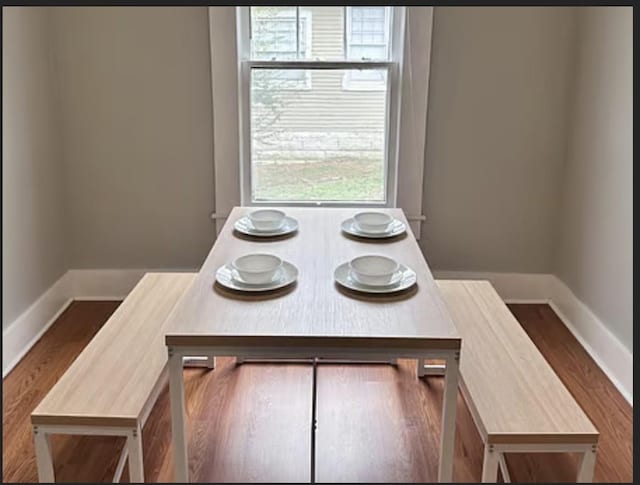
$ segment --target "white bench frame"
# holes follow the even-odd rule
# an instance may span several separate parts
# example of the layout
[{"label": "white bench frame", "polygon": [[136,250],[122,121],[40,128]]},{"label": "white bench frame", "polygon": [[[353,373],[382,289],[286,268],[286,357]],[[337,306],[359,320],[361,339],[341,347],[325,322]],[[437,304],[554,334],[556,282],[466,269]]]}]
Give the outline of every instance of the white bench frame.
[{"label": "white bench frame", "polygon": [[[498,478],[498,468],[500,468],[504,482],[509,484],[511,480],[504,454],[508,453],[582,453],[577,476],[576,483],[591,483],[593,479],[597,449],[597,444],[587,443],[549,443],[541,444],[512,443],[506,444],[488,443],[488,438],[480,433],[484,444],[484,453],[481,483],[496,483]],[[446,364],[426,364],[421,360],[417,361],[417,373],[419,378],[426,376],[444,376],[446,368]],[[461,372],[459,379],[459,384],[463,397],[468,404],[472,403],[464,384],[464,377]],[[473,404],[468,406],[477,429],[482,430],[480,425],[481,419],[478,415]],[[434,355],[433,359],[438,359]]]},{"label": "white bench frame", "polygon": [[[104,436],[122,436],[126,438],[126,442],[121,452],[112,481],[116,483],[120,481],[127,458],[129,462],[129,482],[144,482],[144,467],[142,437],[142,430],[158,398],[169,380],[168,365],[163,371],[147,400],[137,424],[129,426],[54,424],[32,424],[39,483],[50,483],[55,482],[55,476],[50,436],[54,434]],[[190,357],[183,358],[183,367],[205,367],[211,369],[215,369],[215,357]],[[69,416],[61,416],[61,420],[68,420]]]}]

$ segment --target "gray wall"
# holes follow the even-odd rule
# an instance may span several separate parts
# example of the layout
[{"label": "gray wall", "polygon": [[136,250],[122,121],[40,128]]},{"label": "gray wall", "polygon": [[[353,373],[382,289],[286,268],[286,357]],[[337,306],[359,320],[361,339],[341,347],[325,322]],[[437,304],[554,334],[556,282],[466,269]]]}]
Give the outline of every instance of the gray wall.
[{"label": "gray wall", "polygon": [[619,338],[631,351],[633,334],[632,213],[633,193],[632,126],[633,108],[632,89],[633,69],[632,65],[633,43],[632,8],[583,8],[580,13],[579,49],[572,106],[567,161],[565,168],[561,217],[559,221],[555,272],[573,291]]},{"label": "gray wall", "polygon": [[[72,223],[72,267],[82,268],[153,267],[199,267],[215,234],[207,215],[213,208],[212,132],[207,17],[203,8],[60,8],[56,16],[64,126],[64,156],[69,180],[68,201]],[[432,73],[425,176],[425,211],[427,218],[421,242],[434,269],[548,272],[551,268],[551,250],[564,148],[567,76],[570,46],[574,30],[572,9],[562,8],[437,8],[435,14]]]},{"label": "gray wall", "polygon": [[[431,266],[440,270],[527,272],[555,272],[630,346],[632,332],[631,213],[631,18],[620,10],[585,10],[578,15],[573,8],[437,8],[435,14],[426,156],[424,210],[427,217],[421,241]],[[50,25],[44,9],[5,10],[3,26],[3,158],[3,322],[13,320],[68,268],[198,268],[215,236],[209,213],[214,210],[210,68],[207,14],[205,8],[56,8]],[[48,45],[52,45],[57,76],[53,80]],[[57,86],[58,110],[52,100],[52,86]]]},{"label": "gray wall", "polygon": [[72,224],[69,236],[72,268],[199,268],[214,239],[214,225],[209,216],[214,209],[210,65],[207,8],[103,8],[55,8],[54,24],[63,125],[63,152],[68,184],[66,194]]},{"label": "gray wall", "polygon": [[52,65],[50,57],[49,10],[42,8],[21,8],[3,7],[3,57],[2,112],[3,122],[2,145],[2,214],[3,292],[2,325],[4,329],[25,310],[68,269],[67,249],[65,245],[66,217],[63,207],[63,175],[61,170],[55,105],[52,87]]},{"label": "gray wall", "polygon": [[569,86],[575,30],[575,10],[570,8],[465,8],[437,7],[434,13],[434,22],[425,169],[424,213],[428,220],[423,226],[421,242],[430,265],[440,270],[527,272],[549,272],[552,268],[552,251],[565,149],[567,94]]}]

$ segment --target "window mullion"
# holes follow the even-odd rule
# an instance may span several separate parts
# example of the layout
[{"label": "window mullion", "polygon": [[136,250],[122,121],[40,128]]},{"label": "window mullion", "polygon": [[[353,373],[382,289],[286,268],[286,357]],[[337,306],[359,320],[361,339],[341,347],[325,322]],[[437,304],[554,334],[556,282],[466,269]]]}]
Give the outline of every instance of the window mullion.
[{"label": "window mullion", "polygon": [[300,7],[296,5],[296,59],[300,59]]},{"label": "window mullion", "polygon": [[244,62],[252,69],[312,69],[319,70],[324,69],[328,70],[353,69],[358,69],[363,70],[388,68],[394,65],[395,61],[288,61],[266,60],[248,60]]},{"label": "window mullion", "polygon": [[349,7],[345,6],[343,8],[343,55],[344,59],[348,59],[349,53],[349,44],[350,40],[348,38],[348,11]]}]

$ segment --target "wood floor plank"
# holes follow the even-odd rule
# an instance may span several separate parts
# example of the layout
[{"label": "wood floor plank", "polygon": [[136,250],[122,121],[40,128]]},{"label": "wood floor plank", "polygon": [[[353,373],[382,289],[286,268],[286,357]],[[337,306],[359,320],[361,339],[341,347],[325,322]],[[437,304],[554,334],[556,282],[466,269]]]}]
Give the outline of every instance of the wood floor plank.
[{"label": "wood floor plank", "polygon": [[[219,358],[216,371],[193,369],[185,371],[186,399],[190,425],[190,462],[194,481],[308,481],[309,477],[311,386],[311,366],[248,364],[237,367],[233,358]],[[319,370],[318,480],[367,482],[432,481],[436,479],[443,379],[433,378],[417,382],[414,361],[400,361],[398,368],[381,365],[340,366],[323,364]],[[29,414],[115,309],[119,302],[74,302],[3,382],[3,481],[34,482],[37,478]],[[632,409],[547,305],[512,305],[511,310],[602,434],[595,474],[596,481],[632,481]],[[124,440],[117,438],[59,436],[53,440],[56,474],[59,481],[110,481]],[[164,389],[143,431],[146,481],[163,483],[173,478],[168,389]],[[513,481],[574,481],[577,464],[575,455],[510,455],[507,460]],[[468,482],[479,481],[482,458],[482,443],[464,402],[458,399],[454,480]]]},{"label": "wood floor plank", "polygon": [[[525,330],[599,431],[600,438],[594,478],[595,481],[629,482],[633,480],[633,410],[624,398],[548,305],[511,305],[512,311]],[[553,469],[561,469],[561,464],[555,467],[556,460],[568,460],[567,456],[557,455],[545,455],[529,464],[538,481],[551,481],[557,478]],[[523,456],[512,455],[510,463],[518,471],[525,460]],[[572,476],[566,480],[574,480]]]},{"label": "wood floor plank", "polygon": [[[318,444],[318,482],[432,482],[437,476],[438,456],[443,388],[442,378],[432,378],[424,382],[417,381],[415,373],[415,361],[400,360],[398,367],[359,365],[342,366],[322,365],[318,374],[319,389],[318,396],[319,421]],[[473,481],[474,473],[462,462],[467,461],[465,446],[471,446],[476,457],[481,456],[481,441],[474,428],[468,429],[471,439],[469,443],[461,437],[459,425],[456,435],[456,462],[454,466],[454,481]],[[471,417],[459,396],[458,410],[464,423],[472,424]]]},{"label": "wood floor plank", "polygon": [[[34,449],[30,423],[30,413],[60,377],[118,306],[120,302],[73,302],[3,381],[3,481],[15,481],[30,482],[37,481]],[[67,458],[63,455],[56,465],[61,469],[65,468],[67,461],[78,460],[77,455]],[[65,450],[67,446],[59,446],[60,438],[52,441],[57,449]],[[62,437],[62,445],[69,440]]]}]

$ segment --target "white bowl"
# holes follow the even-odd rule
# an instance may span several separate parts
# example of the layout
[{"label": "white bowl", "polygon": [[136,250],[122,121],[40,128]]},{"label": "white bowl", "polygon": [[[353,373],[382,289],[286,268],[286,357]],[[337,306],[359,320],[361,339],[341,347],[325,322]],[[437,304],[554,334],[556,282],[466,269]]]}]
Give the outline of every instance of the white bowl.
[{"label": "white bowl", "polygon": [[359,283],[372,286],[381,286],[390,284],[394,275],[399,269],[399,264],[394,260],[385,256],[373,255],[364,255],[353,259],[349,263],[350,272],[354,279]]},{"label": "white bowl", "polygon": [[284,225],[286,215],[283,211],[271,209],[260,209],[252,212],[248,214],[248,218],[255,229],[263,231],[271,231],[280,229]]},{"label": "white bowl", "polygon": [[357,228],[364,232],[375,233],[384,233],[388,228],[389,224],[393,221],[393,217],[387,214],[379,212],[362,212],[355,215],[354,218]]},{"label": "white bowl", "polygon": [[268,254],[249,254],[237,258],[231,263],[232,267],[236,270],[244,282],[252,284],[264,284],[272,281],[276,273],[282,265],[282,259],[274,255]]}]

